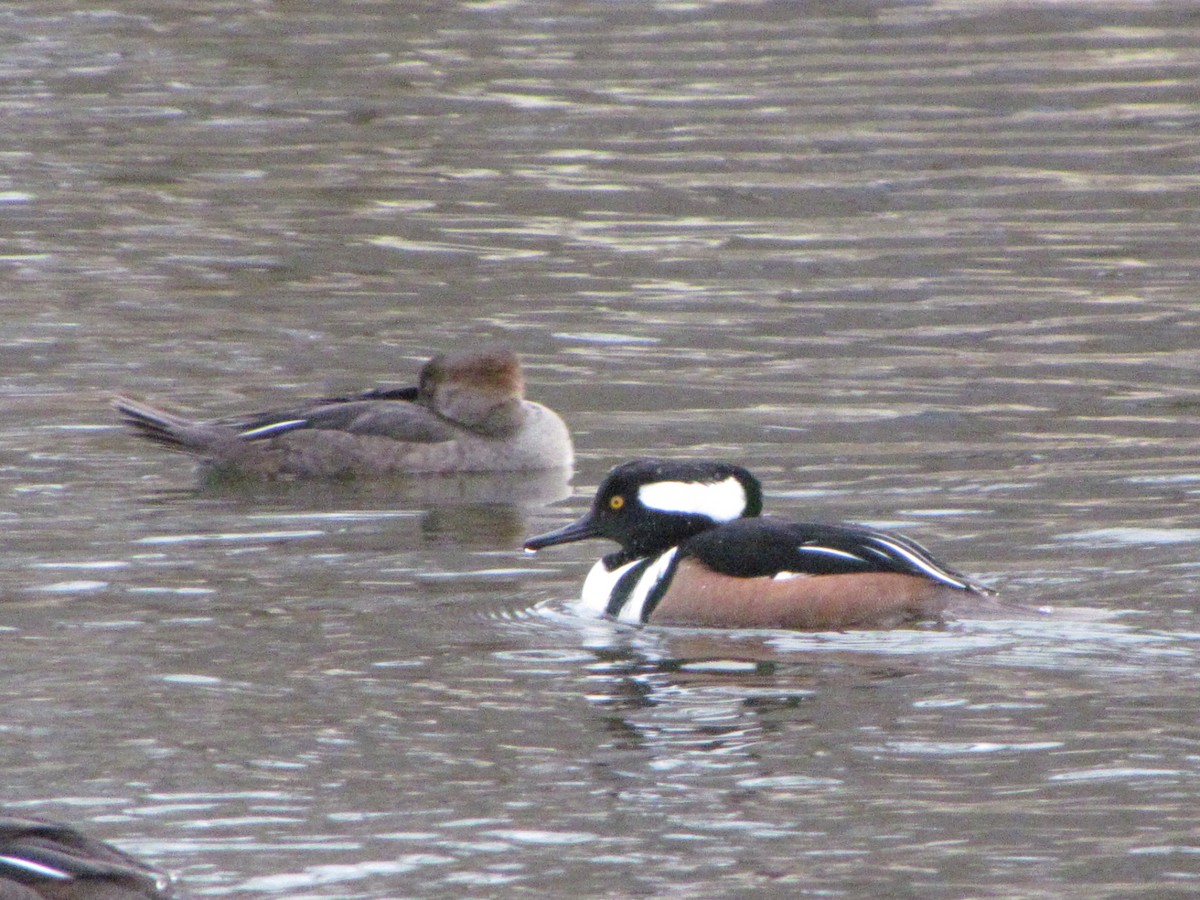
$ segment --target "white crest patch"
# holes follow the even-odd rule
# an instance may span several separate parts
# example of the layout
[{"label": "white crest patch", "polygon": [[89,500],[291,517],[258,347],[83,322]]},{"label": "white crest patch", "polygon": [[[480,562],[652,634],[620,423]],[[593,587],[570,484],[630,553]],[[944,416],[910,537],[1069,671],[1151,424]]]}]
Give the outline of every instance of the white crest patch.
[{"label": "white crest patch", "polygon": [[721,523],[732,521],[742,516],[746,508],[747,500],[744,486],[735,478],[731,476],[717,482],[698,482],[664,481],[645,484],[638,489],[638,500],[648,508],[669,513],[699,514]]}]

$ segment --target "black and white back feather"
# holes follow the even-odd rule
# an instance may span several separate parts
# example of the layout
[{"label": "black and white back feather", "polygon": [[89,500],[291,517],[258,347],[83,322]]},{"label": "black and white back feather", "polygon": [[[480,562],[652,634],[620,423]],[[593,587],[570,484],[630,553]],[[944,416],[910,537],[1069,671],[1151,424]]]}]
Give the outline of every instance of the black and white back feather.
[{"label": "black and white back feather", "polygon": [[114,404],[125,424],[141,437],[175,449],[211,438],[214,426],[247,441],[264,440],[301,429],[334,430],[359,435],[371,435],[415,443],[437,443],[454,439],[455,433],[445,421],[416,401],[418,388],[396,389],[375,389],[351,396],[323,398],[291,407],[204,421],[196,421],[127,397],[116,397]]},{"label": "black and white back feather", "polygon": [[168,898],[172,896],[170,878],[110,845],[88,837],[68,826],[40,819],[12,816],[0,816],[0,897],[76,898],[82,900],[133,900],[137,898]]},{"label": "black and white back feather", "polygon": [[938,561],[920,544],[904,536],[863,526],[844,524],[794,523],[768,518],[746,518],[694,535],[680,546],[681,557],[694,557],[714,571],[738,577],[772,577],[784,575],[831,575],[885,572],[919,576],[959,589],[985,593],[989,591]]},{"label": "black and white back feather", "polygon": [[419,389],[414,387],[391,389],[377,388],[352,395],[316,399],[290,408],[265,411],[220,419],[212,423],[235,429],[242,440],[260,440],[302,429],[338,430],[354,434],[379,436],[418,443],[433,443],[453,439],[453,433],[437,415],[416,402]]}]

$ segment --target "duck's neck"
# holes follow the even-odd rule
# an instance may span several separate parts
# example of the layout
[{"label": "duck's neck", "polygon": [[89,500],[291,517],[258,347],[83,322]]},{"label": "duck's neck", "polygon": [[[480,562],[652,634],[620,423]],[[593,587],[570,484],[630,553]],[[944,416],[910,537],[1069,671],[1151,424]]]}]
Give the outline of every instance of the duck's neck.
[{"label": "duck's neck", "polygon": [[428,407],[439,416],[455,424],[488,437],[505,438],[516,432],[524,422],[526,411],[521,398],[469,389],[459,389],[452,386],[439,390]]}]

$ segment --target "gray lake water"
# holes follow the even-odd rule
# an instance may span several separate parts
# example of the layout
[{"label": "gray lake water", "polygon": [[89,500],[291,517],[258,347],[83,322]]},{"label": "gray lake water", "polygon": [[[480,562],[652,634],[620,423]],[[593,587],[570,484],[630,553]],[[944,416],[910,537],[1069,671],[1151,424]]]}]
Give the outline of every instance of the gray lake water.
[{"label": "gray lake water", "polygon": [[[1200,305],[1200,18],[1193,3],[758,2],[227,2],[15,0],[0,10],[0,523],[0,749],[8,807],[72,822],[173,872],[193,895],[290,898],[835,896],[1090,898],[1200,893],[1200,514]],[[956,617],[940,628],[837,634],[636,629],[573,617],[568,607],[601,543],[521,555],[520,539],[576,517],[611,464],[649,454],[736,459],[763,477],[770,511],[797,518],[848,519],[899,528],[1014,601],[1055,610],[1041,617]],[[406,383],[429,354],[492,340],[512,345],[526,360],[532,398],[557,408],[575,431],[580,461],[571,483],[487,479],[199,490],[188,462],[121,433],[106,403],[118,388],[212,416],[347,388]]]}]

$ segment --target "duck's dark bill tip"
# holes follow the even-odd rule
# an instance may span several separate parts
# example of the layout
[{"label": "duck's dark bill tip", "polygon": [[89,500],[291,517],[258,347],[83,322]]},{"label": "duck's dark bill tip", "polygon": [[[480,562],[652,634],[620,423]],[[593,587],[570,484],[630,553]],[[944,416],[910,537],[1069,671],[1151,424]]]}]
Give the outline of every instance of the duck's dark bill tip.
[{"label": "duck's dark bill tip", "polygon": [[524,550],[531,553],[550,546],[577,541],[596,536],[589,517],[585,517],[560,529],[530,538],[524,544]]}]

